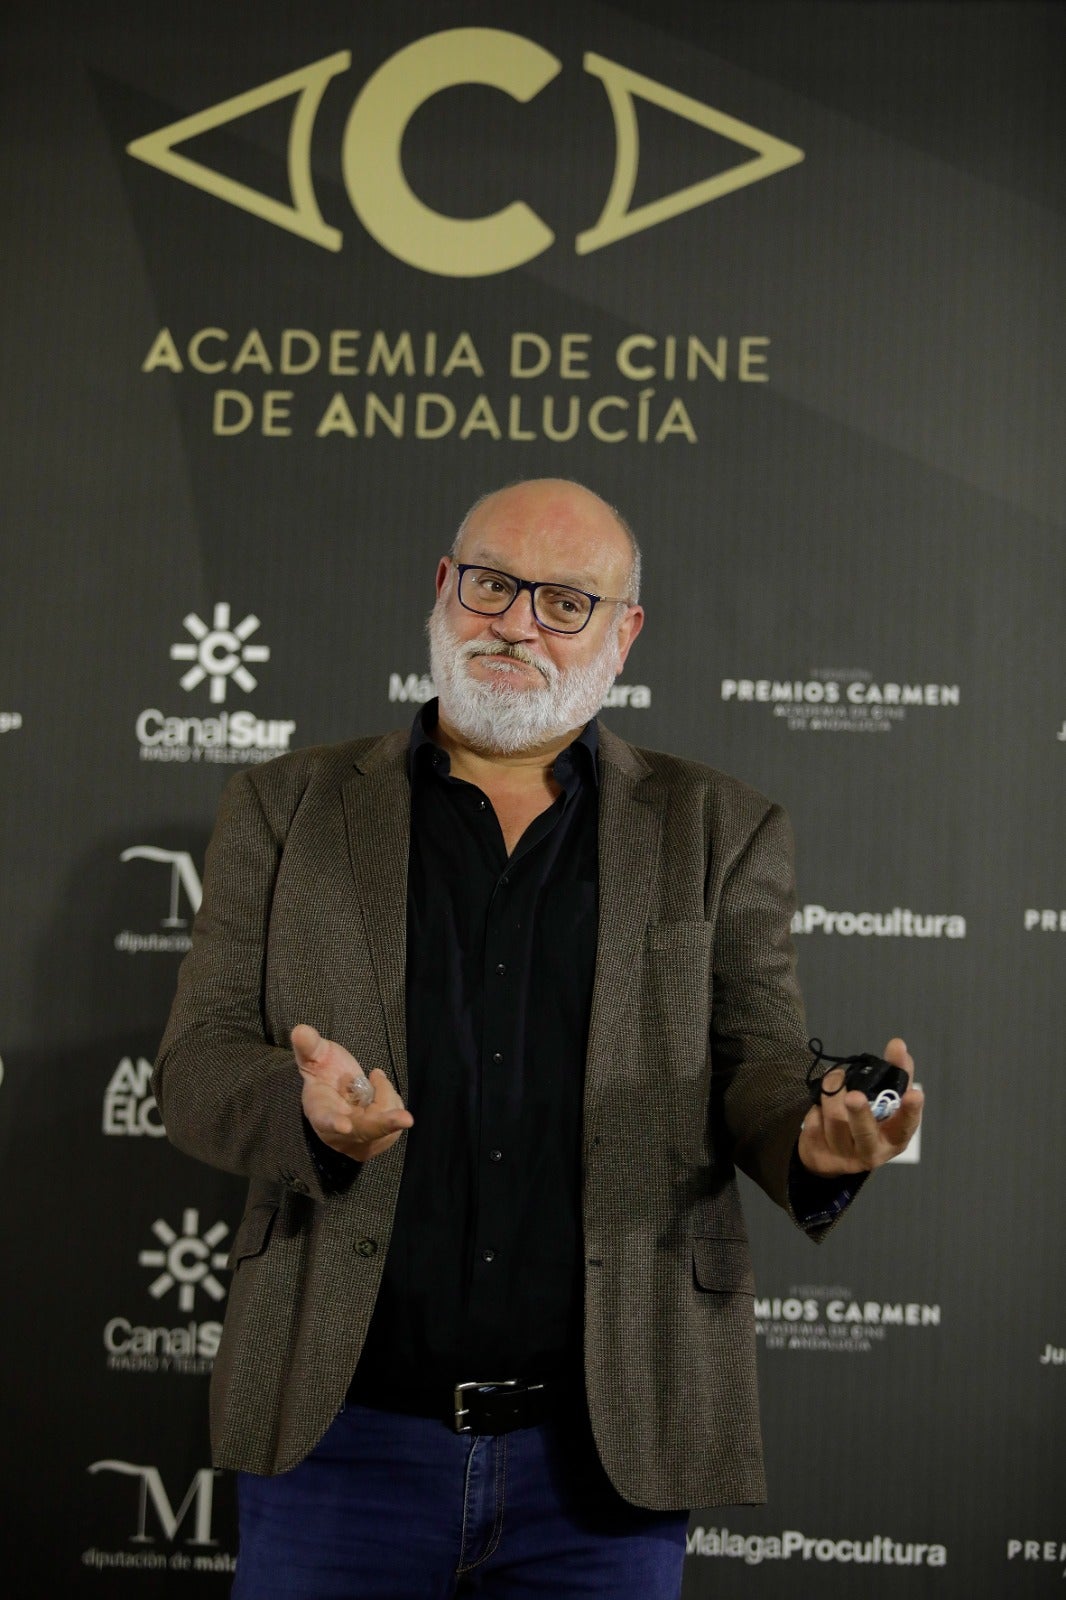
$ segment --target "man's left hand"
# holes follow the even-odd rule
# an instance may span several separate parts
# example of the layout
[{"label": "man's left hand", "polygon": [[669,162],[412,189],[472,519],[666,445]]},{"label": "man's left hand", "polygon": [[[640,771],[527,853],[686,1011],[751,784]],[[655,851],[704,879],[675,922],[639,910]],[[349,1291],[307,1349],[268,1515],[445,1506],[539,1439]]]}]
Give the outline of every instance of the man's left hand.
[{"label": "man's left hand", "polygon": [[[921,1090],[913,1086],[914,1063],[902,1038],[893,1038],[885,1048],[884,1059],[905,1070],[910,1083],[898,1111],[881,1123],[874,1118],[867,1097],[859,1091],[822,1094],[820,1102],[806,1114],[797,1147],[800,1160],[808,1171],[826,1177],[872,1170],[895,1158],[905,1149],[920,1124],[924,1097]],[[843,1079],[843,1068],[832,1068],[823,1082],[830,1091]]]}]

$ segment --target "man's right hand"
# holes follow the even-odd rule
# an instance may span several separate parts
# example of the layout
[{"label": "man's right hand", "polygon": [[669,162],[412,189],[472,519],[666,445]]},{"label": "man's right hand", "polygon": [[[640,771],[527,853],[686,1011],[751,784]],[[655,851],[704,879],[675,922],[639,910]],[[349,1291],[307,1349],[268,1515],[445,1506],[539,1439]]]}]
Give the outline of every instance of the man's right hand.
[{"label": "man's right hand", "polygon": [[372,1070],[368,1080],[373,1092],[373,1100],[364,1106],[351,1098],[352,1085],[365,1078],[362,1069],[353,1056],[339,1044],[325,1039],[312,1026],[300,1024],[292,1030],[291,1041],[297,1066],[303,1079],[302,1109],[318,1138],[333,1150],[360,1162],[386,1151],[414,1121],[386,1075],[379,1069]]}]

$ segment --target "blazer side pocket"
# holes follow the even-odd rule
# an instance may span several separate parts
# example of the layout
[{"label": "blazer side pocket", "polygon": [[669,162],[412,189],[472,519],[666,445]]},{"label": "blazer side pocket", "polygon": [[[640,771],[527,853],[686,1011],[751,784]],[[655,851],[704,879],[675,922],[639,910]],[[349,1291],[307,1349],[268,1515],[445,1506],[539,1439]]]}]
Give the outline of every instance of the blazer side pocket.
[{"label": "blazer side pocket", "polygon": [[266,1247],[278,1208],[273,1204],[256,1204],[246,1211],[238,1227],[226,1264],[230,1270],[235,1269],[242,1260],[262,1254]]},{"label": "blazer side pocket", "polygon": [[692,1252],[694,1273],[697,1286],[702,1290],[714,1292],[755,1294],[755,1280],[747,1241],[740,1238],[704,1236],[693,1239]]}]

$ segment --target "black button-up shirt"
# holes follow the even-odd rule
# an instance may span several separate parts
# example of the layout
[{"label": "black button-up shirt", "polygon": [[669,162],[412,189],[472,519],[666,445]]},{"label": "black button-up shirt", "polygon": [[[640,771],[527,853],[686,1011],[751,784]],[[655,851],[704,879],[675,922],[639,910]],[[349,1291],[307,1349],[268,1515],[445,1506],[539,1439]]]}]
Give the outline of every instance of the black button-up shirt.
[{"label": "black button-up shirt", "polygon": [[425,1396],[427,1411],[438,1407],[441,1391],[468,1379],[542,1378],[579,1372],[582,1316],[581,1163],[582,1094],[597,937],[597,730],[594,722],[556,759],[552,773],[562,792],[529,826],[509,858],[492,804],[477,786],[450,776],[448,755],[431,740],[437,708],[434,700],[416,718],[410,745],[411,817],[407,915],[408,1106],[413,1115],[396,1217],[379,1298],[352,1389],[353,1398],[383,1404]]}]

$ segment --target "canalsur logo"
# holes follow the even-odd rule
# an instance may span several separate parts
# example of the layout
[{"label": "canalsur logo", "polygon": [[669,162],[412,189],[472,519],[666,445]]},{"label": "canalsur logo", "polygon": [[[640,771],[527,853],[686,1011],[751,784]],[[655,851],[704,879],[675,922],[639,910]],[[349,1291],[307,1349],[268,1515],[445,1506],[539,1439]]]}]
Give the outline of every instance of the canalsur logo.
[{"label": "canalsur logo", "polygon": [[[288,750],[296,725],[292,719],[261,718],[248,710],[221,710],[215,715],[169,713],[153,705],[142,710],[136,718],[135,731],[141,760],[162,762],[244,764],[265,761]],[[248,695],[258,687],[258,680],[249,667],[270,661],[270,647],[254,639],[260,627],[259,618],[250,612],[233,625],[230,604],[221,601],[213,607],[210,625],[192,611],[182,621],[189,638],[171,644],[170,659],[189,665],[179,678],[180,688],[191,695],[206,685],[209,704],[224,707],[230,688]]]},{"label": "canalsur logo", "polygon": [[[116,1314],[103,1327],[103,1341],[108,1369],[117,1373],[199,1375],[210,1373],[222,1333],[222,1322],[213,1318],[201,1321],[192,1318],[178,1325],[166,1325],[160,1320],[150,1322]],[[201,1232],[199,1211],[188,1207],[183,1213],[180,1233],[161,1217],[151,1227],[159,1246],[139,1251],[139,1264],[155,1273],[146,1290],[153,1301],[164,1302],[175,1290],[179,1311],[188,1314],[194,1312],[198,1292],[210,1302],[219,1303],[227,1292],[215,1274],[226,1266],[226,1254],[215,1249],[230,1231],[221,1220]]]},{"label": "canalsur logo", "polygon": [[199,1211],[194,1208],[185,1208],[182,1218],[182,1230],[179,1235],[163,1218],[156,1219],[151,1228],[162,1248],[141,1250],[138,1260],[142,1266],[160,1270],[148,1287],[148,1293],[157,1301],[176,1289],[180,1311],[192,1312],[198,1288],[212,1301],[219,1302],[225,1297],[226,1289],[214,1274],[215,1270],[226,1268],[226,1252],[218,1252],[215,1248],[229,1232],[228,1224],[218,1221],[200,1235]]},{"label": "canalsur logo", "polygon": [[178,1326],[151,1325],[123,1316],[114,1316],[104,1325],[103,1338],[108,1371],[125,1373],[203,1376],[211,1372],[221,1337],[222,1325],[219,1320],[189,1321]]},{"label": "canalsur logo", "polygon": [[734,677],[721,679],[720,696],[722,702],[736,708],[761,708],[792,732],[886,733],[904,722],[912,708],[957,708],[960,703],[960,688],[958,684],[896,680],[877,681],[866,668],[809,668],[806,678],[781,679]]},{"label": "canalsur logo", "polygon": [[143,1374],[205,1375],[211,1372],[221,1337],[222,1324],[219,1320],[189,1321],[176,1327],[135,1321],[127,1316],[114,1316],[104,1325],[103,1340],[108,1371]]},{"label": "canalsur logo", "polygon": [[143,953],[184,953],[190,948],[191,938],[188,928],[189,920],[199,909],[202,897],[201,879],[189,853],[146,844],[129,847],[120,856],[121,862],[145,861],[168,869],[168,888],[166,900],[160,894],[160,908],[167,907],[167,914],[161,918],[158,927],[148,931],[124,929],[114,937],[114,947],[120,952],[135,955]]},{"label": "canalsur logo", "polygon": [[143,1057],[134,1058],[127,1056],[119,1062],[105,1089],[102,1117],[102,1132],[108,1136],[137,1136],[162,1137],[165,1131],[151,1087],[152,1063]]},{"label": "canalsur logo", "polygon": [[[391,703],[411,704],[425,704],[437,694],[431,678],[425,674],[409,673],[404,676],[396,671],[389,674],[388,698]],[[645,709],[651,705],[652,693],[649,686],[641,684],[625,684],[615,683],[611,687],[603,703],[604,709],[622,708]]]},{"label": "canalsur logo", "polygon": [[[82,1551],[81,1564],[99,1571],[111,1569],[233,1573],[236,1557],[217,1548],[219,1543],[212,1531],[215,1481],[221,1473],[209,1467],[196,1470],[184,1494],[172,1495],[157,1466],[110,1458],[94,1461],[87,1469],[89,1475],[112,1474],[129,1482],[127,1526],[134,1526],[124,1548],[104,1550],[94,1547]],[[168,1554],[159,1544],[175,1546]]]},{"label": "canalsur logo", "polygon": [[213,625],[210,629],[194,612],[186,616],[183,623],[195,642],[179,642],[171,645],[170,656],[174,660],[194,663],[180,679],[182,689],[190,692],[206,679],[210,685],[210,700],[214,705],[225,702],[227,682],[230,676],[239,688],[248,693],[255,688],[258,680],[247,670],[246,662],[266,662],[270,656],[269,648],[261,644],[244,643],[260,626],[259,619],[250,614],[230,630],[230,605],[220,602],[214,608]]},{"label": "canalsur logo", "polygon": [[756,1297],[755,1304],[756,1332],[767,1350],[800,1350],[852,1355],[866,1354],[889,1339],[910,1336],[908,1330],[936,1330],[941,1326],[941,1309],[939,1304],[861,1299],[847,1286],[792,1286],[785,1296]]}]

